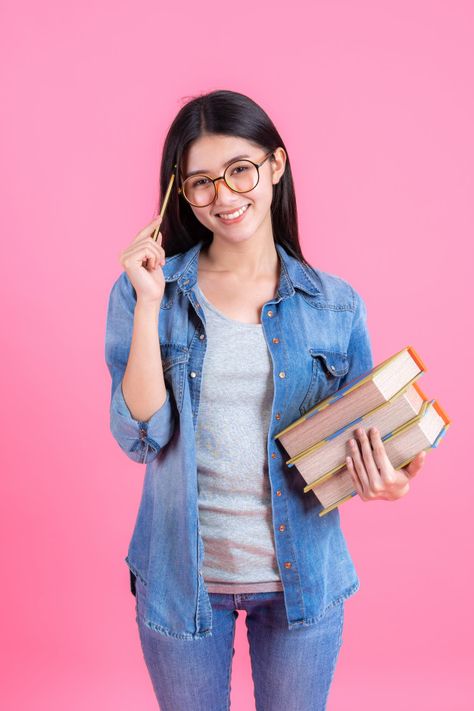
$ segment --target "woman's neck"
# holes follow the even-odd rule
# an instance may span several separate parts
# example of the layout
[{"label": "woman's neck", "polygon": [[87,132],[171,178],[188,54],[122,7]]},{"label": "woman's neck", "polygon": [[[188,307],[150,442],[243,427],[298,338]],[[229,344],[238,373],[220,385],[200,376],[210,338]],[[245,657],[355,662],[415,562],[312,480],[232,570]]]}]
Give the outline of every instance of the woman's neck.
[{"label": "woman's neck", "polygon": [[251,239],[245,241],[233,243],[225,242],[215,237],[209,246],[202,249],[200,256],[201,265],[207,270],[215,272],[231,272],[243,282],[247,282],[279,274],[280,267],[279,262],[279,256],[273,241],[258,242]]}]

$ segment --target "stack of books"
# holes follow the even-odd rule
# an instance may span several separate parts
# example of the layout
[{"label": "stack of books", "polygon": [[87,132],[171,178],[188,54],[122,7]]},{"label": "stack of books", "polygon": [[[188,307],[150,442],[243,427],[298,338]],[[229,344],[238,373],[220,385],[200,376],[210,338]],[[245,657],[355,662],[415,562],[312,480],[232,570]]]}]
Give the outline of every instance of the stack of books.
[{"label": "stack of books", "polygon": [[356,494],[351,476],[345,465],[345,457],[349,453],[348,440],[355,437],[355,429],[361,427],[367,430],[374,425],[379,431],[388,457],[394,469],[400,469],[414,459],[419,452],[437,447],[451,422],[437,401],[428,399],[415,381],[426,371],[426,367],[412,346],[408,346],[370,370],[356,378],[332,395],[319,403],[295,421],[275,435],[290,456],[286,462],[289,467],[295,466],[306,482],[304,493],[312,491],[317,497],[324,508],[318,513],[321,517]]}]

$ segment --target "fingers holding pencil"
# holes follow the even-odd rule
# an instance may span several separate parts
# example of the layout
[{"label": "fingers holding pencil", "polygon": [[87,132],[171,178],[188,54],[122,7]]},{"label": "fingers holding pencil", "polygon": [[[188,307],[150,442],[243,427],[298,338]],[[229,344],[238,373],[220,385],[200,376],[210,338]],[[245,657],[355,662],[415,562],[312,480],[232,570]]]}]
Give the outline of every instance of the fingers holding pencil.
[{"label": "fingers holding pencil", "polygon": [[174,172],[170,179],[159,214],[147,225],[139,231],[129,246],[119,254],[119,258],[122,265],[135,289],[138,300],[150,302],[160,302],[164,294],[165,280],[161,267],[165,264],[165,254],[162,244],[162,235],[160,228],[171,191],[174,180]]}]

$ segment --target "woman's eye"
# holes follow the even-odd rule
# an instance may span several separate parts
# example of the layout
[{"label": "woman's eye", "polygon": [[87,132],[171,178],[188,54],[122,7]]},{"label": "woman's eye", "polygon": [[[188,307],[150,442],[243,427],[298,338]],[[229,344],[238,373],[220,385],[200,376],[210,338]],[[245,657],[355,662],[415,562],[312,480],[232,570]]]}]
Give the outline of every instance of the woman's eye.
[{"label": "woman's eye", "polygon": [[200,187],[209,183],[209,180],[205,178],[200,178],[192,182],[192,187]]},{"label": "woman's eye", "polygon": [[237,166],[237,167],[233,169],[232,173],[238,172],[238,174],[242,172],[244,172],[248,170],[248,167],[246,166]]}]

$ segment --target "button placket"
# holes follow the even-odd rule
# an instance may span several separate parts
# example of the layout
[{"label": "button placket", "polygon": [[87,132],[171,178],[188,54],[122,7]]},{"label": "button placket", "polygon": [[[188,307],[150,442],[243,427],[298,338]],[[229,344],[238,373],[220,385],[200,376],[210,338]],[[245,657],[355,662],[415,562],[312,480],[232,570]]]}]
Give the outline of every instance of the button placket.
[{"label": "button placket", "polygon": [[[286,531],[286,524],[281,523],[278,528],[279,531],[282,532]],[[276,344],[280,344],[280,340],[277,336],[272,338],[272,343]],[[286,371],[280,371],[278,375],[282,379],[286,377]],[[267,311],[267,316],[271,318],[275,314],[271,309]],[[281,419],[281,413],[276,411],[275,416],[276,421]],[[291,562],[287,561],[284,564],[285,568],[291,568],[292,566]],[[281,489],[276,489],[276,496],[281,497],[282,493]],[[271,456],[272,460],[277,458],[277,453],[272,451]]]}]

